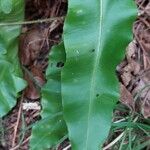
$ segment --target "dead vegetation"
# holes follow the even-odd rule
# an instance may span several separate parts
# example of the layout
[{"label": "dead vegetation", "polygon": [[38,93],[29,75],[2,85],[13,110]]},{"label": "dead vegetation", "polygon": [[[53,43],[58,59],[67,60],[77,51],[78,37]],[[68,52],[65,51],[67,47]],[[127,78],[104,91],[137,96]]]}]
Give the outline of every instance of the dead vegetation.
[{"label": "dead vegetation", "polygon": [[118,68],[119,76],[121,80],[122,84],[122,99],[123,103],[124,103],[130,107],[132,107],[134,111],[141,112],[145,118],[146,118],[150,117],[150,87],[150,36],[150,10],[150,3],[146,0],[137,0],[137,4],[139,9],[138,18],[134,24],[133,30],[134,38],[133,42],[131,42],[126,52],[126,59],[120,64]]}]

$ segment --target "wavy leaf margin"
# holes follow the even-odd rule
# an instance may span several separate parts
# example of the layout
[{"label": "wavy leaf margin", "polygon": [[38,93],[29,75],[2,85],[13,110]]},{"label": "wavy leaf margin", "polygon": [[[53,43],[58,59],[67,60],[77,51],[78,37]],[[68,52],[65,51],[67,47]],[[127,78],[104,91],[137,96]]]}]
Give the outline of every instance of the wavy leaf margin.
[{"label": "wavy leaf margin", "polygon": [[111,125],[112,115],[114,107],[119,98],[119,86],[115,71],[116,65],[123,59],[125,48],[132,38],[131,27],[136,15],[136,8],[134,2],[130,0],[95,0],[91,1],[87,0],[82,1],[78,0],[69,0],[68,13],[64,27],[64,42],[66,53],[66,61],[65,66],[62,71],[62,95],[64,112],[64,116],[69,132],[69,137],[71,141],[73,150],[97,150],[101,148],[109,132]]}]

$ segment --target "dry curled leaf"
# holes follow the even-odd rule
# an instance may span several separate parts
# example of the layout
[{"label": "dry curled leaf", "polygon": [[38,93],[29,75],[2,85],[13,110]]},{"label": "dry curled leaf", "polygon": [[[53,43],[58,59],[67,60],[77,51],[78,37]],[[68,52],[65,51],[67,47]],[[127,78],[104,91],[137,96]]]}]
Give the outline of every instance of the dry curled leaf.
[{"label": "dry curled leaf", "polygon": [[121,96],[120,100],[121,102],[132,110],[136,109],[135,108],[135,105],[134,100],[132,95],[123,84],[120,84],[121,90]]},{"label": "dry curled leaf", "polygon": [[44,30],[46,31],[44,31],[39,28],[35,29],[34,29],[30,31],[25,34],[22,34],[20,38],[19,55],[21,62],[22,65],[31,65],[32,62],[36,59],[37,59],[40,53],[43,49],[42,50],[43,43],[46,39],[46,36],[45,35],[47,31],[47,29]]},{"label": "dry curled leaf", "polygon": [[148,30],[144,30],[141,35],[141,44],[143,48],[144,52],[146,56],[150,57],[150,29]]},{"label": "dry curled leaf", "polygon": [[150,3],[148,3],[147,7],[146,5],[145,11],[146,11],[148,16],[150,17]]},{"label": "dry curled leaf", "polygon": [[[121,78],[123,82],[124,85],[127,86],[128,86],[132,78],[132,76],[131,71],[127,70],[127,71],[122,70],[124,71],[121,76]],[[128,65],[125,69],[125,70],[128,69]]]},{"label": "dry curled leaf", "polygon": [[27,80],[28,84],[28,86],[25,91],[25,96],[28,98],[32,99],[36,99],[40,98],[40,95],[39,88],[44,85],[46,81],[45,82],[45,77],[42,71],[42,69],[36,66],[31,66],[31,72],[25,72],[25,79]]},{"label": "dry curled leaf", "polygon": [[[141,109],[142,113],[144,117],[145,118],[149,118],[150,116],[150,99],[146,99],[145,102],[143,102]],[[148,95],[150,96],[150,94]],[[149,98],[150,98],[150,97],[149,97]]]},{"label": "dry curled leaf", "polygon": [[126,54],[127,60],[129,63],[135,55],[136,45],[135,46],[135,41],[131,42],[126,50]]},{"label": "dry curled leaf", "polygon": [[25,79],[28,83],[28,85],[26,89],[25,90],[25,97],[29,98],[30,99],[36,99],[40,98],[40,94],[39,91],[35,85],[33,81],[26,72],[25,75],[24,79],[25,77]]},{"label": "dry curled leaf", "polygon": [[43,73],[42,66],[40,69],[40,66],[31,66],[31,71],[34,77],[35,82],[37,83],[39,87],[43,86],[45,83],[46,82],[45,77]]}]

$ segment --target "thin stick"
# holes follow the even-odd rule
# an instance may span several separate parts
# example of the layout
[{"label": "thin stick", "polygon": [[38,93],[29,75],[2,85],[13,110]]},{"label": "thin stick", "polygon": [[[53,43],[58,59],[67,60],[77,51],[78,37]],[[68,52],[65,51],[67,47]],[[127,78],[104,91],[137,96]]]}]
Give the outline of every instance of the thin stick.
[{"label": "thin stick", "polygon": [[67,147],[63,148],[63,150],[67,150],[71,148],[71,144],[70,143]]},{"label": "thin stick", "polygon": [[0,26],[8,26],[21,25],[34,24],[38,23],[51,22],[51,21],[64,19],[64,16],[60,16],[62,17],[56,17],[44,19],[34,20],[30,21],[16,22],[12,22],[0,23]]},{"label": "thin stick", "polygon": [[16,138],[19,124],[21,116],[22,106],[21,106],[24,95],[25,94],[22,94],[20,102],[20,106],[19,107],[17,120],[14,128],[14,133],[12,141],[12,147],[16,146],[15,145]]},{"label": "thin stick", "polygon": [[105,150],[106,150],[110,148],[122,138],[124,134],[124,132],[122,132],[118,137],[106,146],[102,149]]},{"label": "thin stick", "polygon": [[[23,141],[21,145],[22,145],[29,141],[30,137],[29,137]],[[16,150],[21,146],[19,145],[16,146],[10,149],[11,150]]]}]

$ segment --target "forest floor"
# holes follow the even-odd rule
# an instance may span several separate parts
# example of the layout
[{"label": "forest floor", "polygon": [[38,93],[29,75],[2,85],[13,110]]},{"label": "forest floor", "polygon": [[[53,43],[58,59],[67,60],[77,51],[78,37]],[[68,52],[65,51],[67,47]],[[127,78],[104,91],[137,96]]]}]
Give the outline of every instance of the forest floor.
[{"label": "forest floor", "polygon": [[[22,33],[20,37],[19,56],[21,65],[27,67],[22,67],[24,75],[24,79],[28,82],[28,86],[22,93],[22,97],[18,101],[17,105],[13,109],[10,113],[3,118],[3,123],[5,127],[5,131],[4,138],[3,142],[0,147],[0,150],[29,150],[29,143],[31,132],[31,127],[24,133],[25,134],[21,142],[19,137],[22,126],[22,122],[24,121],[26,127],[30,126],[31,124],[40,119],[39,110],[26,110],[26,108],[20,109],[23,104],[32,102],[37,103],[37,107],[40,102],[40,93],[35,86],[33,81],[31,80],[30,73],[38,79],[40,85],[43,85],[46,81],[45,77],[45,73],[48,63],[48,55],[52,46],[58,44],[61,40],[62,33],[63,29],[64,17],[67,11],[67,0],[26,0],[25,15],[25,20],[29,21],[41,19],[52,18],[58,17],[58,19],[54,21],[49,21],[41,23],[32,24],[24,25],[22,28]],[[124,60],[118,66],[116,70],[120,83],[121,98],[114,112],[114,117],[113,122],[120,122],[126,118],[135,121],[133,122],[143,123],[149,125],[150,121],[148,119],[150,116],[150,47],[150,0],[136,0],[137,5],[139,9],[137,20],[135,22],[133,28],[133,41],[129,45],[126,51],[126,56]],[[129,138],[124,137],[124,141],[118,142],[122,135],[125,129],[119,130],[116,129],[115,131],[111,131],[109,136],[104,145],[104,150],[117,150],[120,145],[124,143],[126,144],[129,143]],[[139,139],[141,143],[150,140],[150,137],[147,136],[143,130],[139,131],[134,129],[134,136],[137,134],[139,138],[137,138],[137,143]],[[57,150],[67,150],[71,149],[68,138],[59,145]],[[29,51],[26,51],[27,42],[28,43],[32,41],[38,41],[31,45],[32,53],[29,58]],[[36,39],[42,38],[47,39],[41,42]],[[146,145],[145,149],[150,149],[150,147]],[[22,121],[22,113],[23,115],[23,119]]]}]

